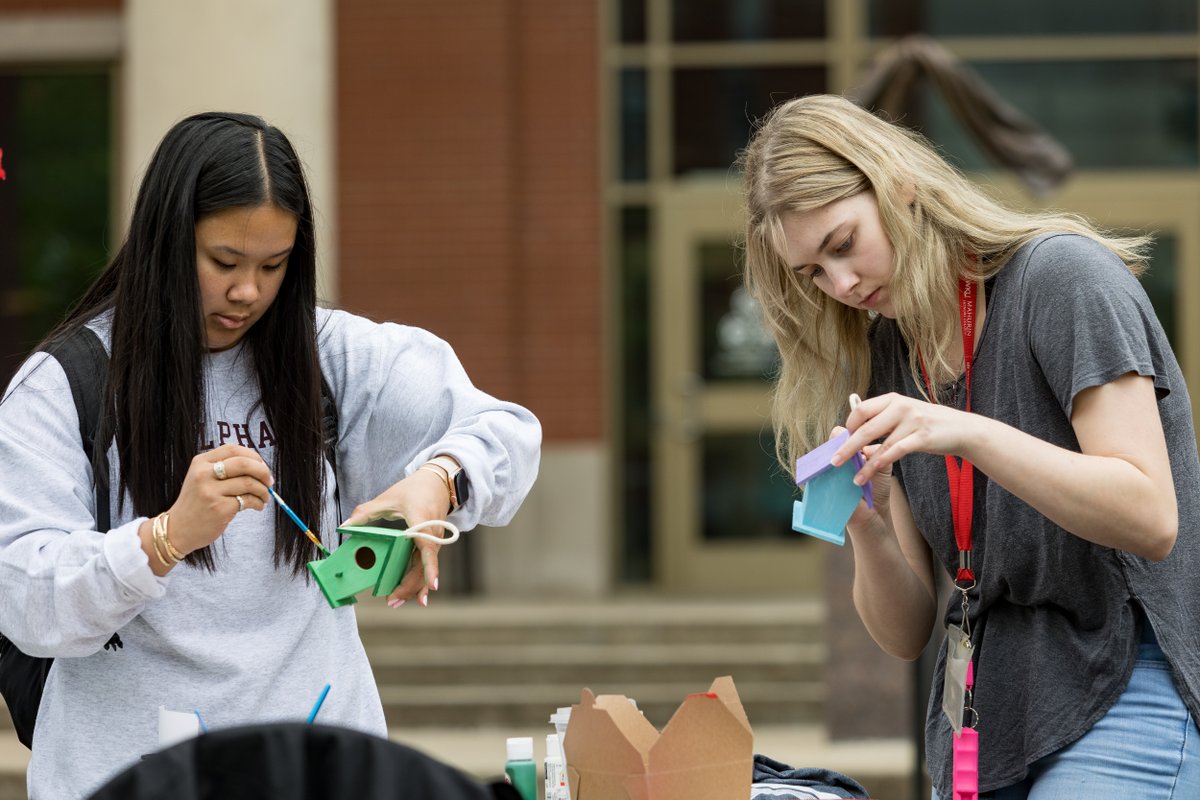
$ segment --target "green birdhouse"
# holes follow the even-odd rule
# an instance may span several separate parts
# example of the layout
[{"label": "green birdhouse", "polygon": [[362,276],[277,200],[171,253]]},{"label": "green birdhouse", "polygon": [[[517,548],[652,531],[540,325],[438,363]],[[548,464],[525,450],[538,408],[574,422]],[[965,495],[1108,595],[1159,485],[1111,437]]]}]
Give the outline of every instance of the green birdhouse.
[{"label": "green birdhouse", "polygon": [[374,596],[383,596],[391,593],[402,580],[408,565],[412,549],[412,539],[401,529],[372,526],[349,526],[337,528],[338,533],[345,537],[341,545],[327,558],[311,562],[307,565],[331,607],[335,608],[357,602],[355,594],[372,587]]}]

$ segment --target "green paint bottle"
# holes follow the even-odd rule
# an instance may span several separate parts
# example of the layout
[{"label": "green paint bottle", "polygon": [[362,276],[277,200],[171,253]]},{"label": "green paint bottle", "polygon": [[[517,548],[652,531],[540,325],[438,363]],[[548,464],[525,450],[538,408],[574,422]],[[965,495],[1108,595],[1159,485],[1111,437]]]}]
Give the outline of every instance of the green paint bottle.
[{"label": "green paint bottle", "polygon": [[506,744],[507,758],[505,766],[505,773],[507,782],[514,786],[524,800],[537,800],[537,768],[533,758],[533,739],[529,737],[507,738]]}]

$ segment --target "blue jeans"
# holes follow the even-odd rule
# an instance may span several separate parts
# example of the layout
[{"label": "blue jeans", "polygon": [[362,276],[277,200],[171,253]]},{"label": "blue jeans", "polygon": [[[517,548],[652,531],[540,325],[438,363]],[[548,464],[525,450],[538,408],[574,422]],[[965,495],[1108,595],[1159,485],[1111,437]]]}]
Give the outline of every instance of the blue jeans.
[{"label": "blue jeans", "polygon": [[[1022,782],[980,795],[980,800],[1077,800],[1081,798],[1136,798],[1140,800],[1182,800],[1200,797],[1200,732],[1173,684],[1170,669],[1160,648],[1151,633],[1140,643],[1138,657],[1130,682],[1116,703],[1081,739],[1031,764],[1028,775]],[[939,800],[935,790],[932,800]]]}]

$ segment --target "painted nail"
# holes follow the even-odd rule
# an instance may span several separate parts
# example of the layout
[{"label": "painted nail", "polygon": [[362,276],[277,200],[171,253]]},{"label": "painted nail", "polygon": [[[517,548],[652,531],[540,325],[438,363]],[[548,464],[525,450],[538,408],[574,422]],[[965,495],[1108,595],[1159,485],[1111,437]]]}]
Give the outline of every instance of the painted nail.
[{"label": "painted nail", "polygon": [[387,604],[393,609],[398,608],[405,603],[405,599],[390,599]]},{"label": "painted nail", "polygon": [[438,590],[438,579],[436,576],[433,580],[431,585],[433,590],[436,591]]},{"label": "painted nail", "polygon": [[428,606],[428,595],[422,595],[419,599],[420,604],[424,607]]}]

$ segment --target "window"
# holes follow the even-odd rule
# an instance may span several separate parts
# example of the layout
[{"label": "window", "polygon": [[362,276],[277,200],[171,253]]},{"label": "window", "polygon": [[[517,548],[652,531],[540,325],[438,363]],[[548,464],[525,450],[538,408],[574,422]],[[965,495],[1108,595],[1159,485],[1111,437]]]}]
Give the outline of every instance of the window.
[{"label": "window", "polygon": [[5,343],[3,368],[5,381],[33,345],[56,323],[107,263],[111,172],[110,77],[106,69],[67,68],[0,72],[0,143],[8,179],[0,184],[0,287],[0,336]]}]

